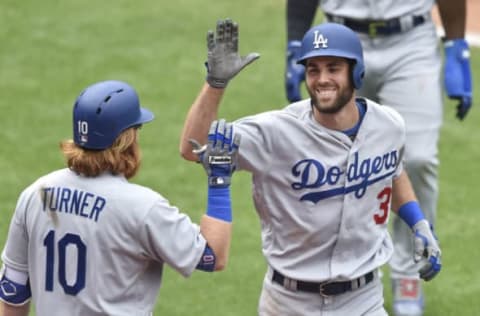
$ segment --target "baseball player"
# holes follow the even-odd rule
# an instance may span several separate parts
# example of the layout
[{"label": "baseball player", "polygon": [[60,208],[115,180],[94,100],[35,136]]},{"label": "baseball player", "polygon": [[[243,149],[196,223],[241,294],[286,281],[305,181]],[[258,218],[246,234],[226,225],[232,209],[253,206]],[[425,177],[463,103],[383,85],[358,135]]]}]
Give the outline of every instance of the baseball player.
[{"label": "baseball player", "polygon": [[[362,86],[357,94],[396,109],[406,121],[405,165],[422,209],[431,223],[435,223],[438,194],[438,145],[440,129],[442,122],[442,63],[436,29],[430,16],[435,0],[404,1],[332,0],[287,0],[287,34],[288,40],[285,84],[288,101],[300,101],[301,83],[305,77],[303,64],[296,64],[301,54],[301,39],[312,23],[319,4],[327,20],[343,24],[357,32],[363,45],[366,71]],[[445,63],[443,78],[447,96],[458,101],[456,116],[463,121],[472,104],[472,86],[468,44],[465,40],[466,1],[436,0],[446,34],[443,40]],[[411,258],[412,244],[410,230],[399,218],[393,218],[394,254],[390,263],[390,274],[394,299],[393,311],[396,316],[414,316],[423,314],[424,299],[418,274],[418,266]]]},{"label": "baseball player", "polygon": [[[302,41],[299,62],[306,67],[306,86],[311,98],[293,104],[281,110],[266,112],[233,121],[234,132],[242,136],[242,146],[238,158],[238,168],[252,173],[254,202],[262,226],[262,250],[268,264],[258,308],[260,316],[300,315],[387,315],[383,305],[383,288],[377,269],[389,260],[394,250],[387,228],[390,206],[407,223],[415,237],[414,259],[421,264],[420,275],[424,280],[431,280],[441,269],[440,250],[428,222],[425,218],[417,201],[402,162],[405,140],[405,123],[397,112],[365,98],[356,98],[355,89],[362,87],[364,64],[360,40],[352,30],[339,24],[325,23],[314,27],[307,32]],[[194,160],[188,138],[205,139],[211,122],[215,119],[221,98],[228,83],[239,71],[259,57],[255,52],[241,58],[238,53],[238,25],[228,19],[217,23],[216,35],[210,30],[207,36],[208,48],[207,81],[189,111],[182,134],[180,149],[184,158]],[[214,122],[210,128],[223,128]]]},{"label": "baseball player", "polygon": [[207,210],[199,227],[161,195],[148,188],[129,182],[140,166],[140,150],[138,140],[140,127],[154,118],[152,112],[140,106],[137,94],[131,86],[121,81],[103,81],[87,87],[76,99],[73,111],[73,140],[64,141],[60,146],[69,167],[45,175],[26,188],[19,197],[2,256],[3,266],[0,284],[0,304],[5,316],[29,315],[29,300],[33,300],[36,316],[151,315],[161,283],[164,263],[168,265],[187,278],[195,269],[207,271],[222,270],[226,264],[230,243],[232,217],[229,186],[236,159],[239,138],[226,138],[231,132],[231,125],[226,124],[209,135],[209,144],[195,150],[208,174],[208,197]]}]

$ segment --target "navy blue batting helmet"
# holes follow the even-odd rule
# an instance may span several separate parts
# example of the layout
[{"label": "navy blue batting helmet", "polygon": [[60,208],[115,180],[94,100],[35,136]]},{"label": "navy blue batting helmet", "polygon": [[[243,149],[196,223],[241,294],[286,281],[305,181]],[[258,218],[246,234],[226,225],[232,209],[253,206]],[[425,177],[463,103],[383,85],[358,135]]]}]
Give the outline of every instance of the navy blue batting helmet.
[{"label": "navy blue batting helmet", "polygon": [[352,74],[354,86],[357,90],[361,87],[364,74],[363,49],[358,35],[351,29],[341,24],[333,23],[323,23],[311,28],[304,36],[302,40],[301,52],[300,57],[297,62],[301,64],[305,65],[307,59],[322,56],[331,56],[347,58],[355,61]]},{"label": "navy blue batting helmet", "polygon": [[111,146],[122,131],[128,128],[151,121],[154,117],[153,113],[144,108],[140,107],[138,96],[136,92],[131,86],[124,82],[111,80],[96,83],[88,87],[78,96],[74,105],[73,114],[73,128],[74,142],[79,146],[88,149],[102,150]]}]

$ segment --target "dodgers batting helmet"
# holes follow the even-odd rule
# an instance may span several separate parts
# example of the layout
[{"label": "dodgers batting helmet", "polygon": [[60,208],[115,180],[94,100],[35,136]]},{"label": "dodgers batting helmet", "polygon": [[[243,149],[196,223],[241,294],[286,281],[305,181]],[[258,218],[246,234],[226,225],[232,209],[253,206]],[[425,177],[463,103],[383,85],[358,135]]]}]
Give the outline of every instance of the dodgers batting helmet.
[{"label": "dodgers batting helmet", "polygon": [[88,149],[101,150],[110,147],[121,132],[128,128],[151,121],[154,117],[153,113],[144,108],[140,107],[138,96],[136,92],[131,86],[124,82],[111,80],[96,83],[88,87],[78,96],[74,105],[73,114],[73,128],[74,142],[79,146]]},{"label": "dodgers batting helmet", "polygon": [[311,28],[304,36],[302,40],[301,53],[297,63],[305,65],[307,59],[322,56],[331,56],[347,58],[355,62],[352,75],[354,87],[358,89],[361,87],[364,74],[363,52],[361,43],[357,34],[349,28],[341,24],[333,23],[323,23]]}]

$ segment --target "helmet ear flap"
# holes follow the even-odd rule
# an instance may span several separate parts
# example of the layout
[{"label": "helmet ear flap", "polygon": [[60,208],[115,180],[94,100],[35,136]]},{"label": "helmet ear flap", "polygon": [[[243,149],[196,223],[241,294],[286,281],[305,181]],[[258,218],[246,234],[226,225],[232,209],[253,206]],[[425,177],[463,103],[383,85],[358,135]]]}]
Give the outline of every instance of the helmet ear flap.
[{"label": "helmet ear flap", "polygon": [[360,62],[355,62],[353,66],[352,74],[353,80],[353,82],[355,89],[360,89],[362,85],[363,81],[363,78],[365,73],[363,64],[359,63]]}]

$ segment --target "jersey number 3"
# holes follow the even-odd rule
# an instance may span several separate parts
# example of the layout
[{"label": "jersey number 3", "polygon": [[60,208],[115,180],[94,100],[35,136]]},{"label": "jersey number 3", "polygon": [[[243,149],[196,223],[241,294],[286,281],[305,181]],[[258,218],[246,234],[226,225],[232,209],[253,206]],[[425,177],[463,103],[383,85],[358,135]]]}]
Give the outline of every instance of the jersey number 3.
[{"label": "jersey number 3", "polygon": [[[58,240],[58,244],[55,240],[55,231],[51,229],[46,236],[43,243],[46,248],[46,272],[45,291],[53,291],[54,287],[55,265],[55,256],[58,255],[58,272],[56,275],[58,276],[58,280],[65,293],[71,295],[76,295],[85,287],[86,269],[86,246],[82,241],[79,235],[68,233]],[[70,285],[67,279],[67,271],[66,267],[67,263],[67,247],[70,250],[76,250],[76,256],[77,260],[76,269],[76,275],[75,280],[70,280]]]},{"label": "jersey number 3", "polygon": [[388,213],[390,206],[390,204],[392,189],[391,187],[385,187],[377,196],[378,200],[380,201],[379,212],[373,216],[374,219],[376,224],[384,224],[388,217]]}]

